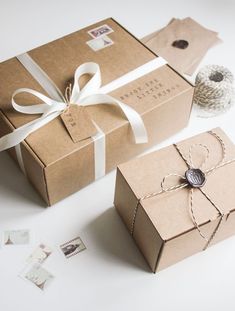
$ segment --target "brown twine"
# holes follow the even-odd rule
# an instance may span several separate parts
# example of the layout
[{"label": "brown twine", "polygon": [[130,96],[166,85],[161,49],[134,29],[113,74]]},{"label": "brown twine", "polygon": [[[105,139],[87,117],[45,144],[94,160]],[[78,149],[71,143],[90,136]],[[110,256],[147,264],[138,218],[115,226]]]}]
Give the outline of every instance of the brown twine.
[{"label": "brown twine", "polygon": [[[212,200],[204,191],[201,187],[195,188],[191,186],[189,189],[189,213],[192,221],[195,227],[198,231],[200,235],[206,242],[206,243],[203,249],[204,250],[208,247],[218,231],[222,221],[225,216],[223,212]],[[194,211],[193,196],[195,189],[199,190],[213,206],[218,212],[220,218],[215,228],[208,239],[202,232],[195,216]],[[185,176],[173,173],[171,173],[164,177],[161,183],[161,191],[153,192],[142,197],[138,200],[136,206],[134,210],[132,222],[131,227],[131,234],[133,237],[135,224],[138,208],[141,202],[142,201],[159,195],[168,192],[178,191],[179,190],[190,186],[187,181]],[[212,131],[207,132],[214,136],[219,142],[221,146],[222,152],[222,157],[217,164],[210,168],[204,171],[206,177],[217,169],[229,164],[235,161],[235,158],[224,162],[226,155],[226,147],[223,141],[219,135]],[[194,144],[190,146],[189,151],[189,160],[186,159],[179,148],[175,143],[174,146],[181,157],[189,169],[195,168],[192,157],[192,151],[196,146],[200,146],[206,151],[206,155],[204,161],[200,166],[200,170],[204,166],[209,158],[210,152],[207,146],[202,144]],[[166,189],[164,185],[167,179],[172,176],[180,177],[181,180],[185,181],[181,183],[167,188]]]},{"label": "brown twine", "polygon": [[66,87],[64,95],[66,102],[66,106],[63,112],[64,113],[66,113],[68,111],[71,104],[71,101],[70,101],[72,93],[72,85],[70,82],[69,85]]}]

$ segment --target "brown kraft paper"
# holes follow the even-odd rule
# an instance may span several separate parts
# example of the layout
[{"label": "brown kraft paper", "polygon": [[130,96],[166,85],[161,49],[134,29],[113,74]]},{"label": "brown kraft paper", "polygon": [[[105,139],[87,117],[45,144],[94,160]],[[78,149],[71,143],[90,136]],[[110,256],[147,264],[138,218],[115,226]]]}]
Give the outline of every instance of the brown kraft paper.
[{"label": "brown kraft paper", "polygon": [[[84,109],[88,115],[102,130],[105,134],[106,146],[106,173],[115,168],[117,164],[127,161],[148,148],[172,135],[187,125],[190,116],[193,92],[193,86],[183,78],[168,65],[164,66],[112,92],[109,94],[133,108],[141,115],[147,130],[149,140],[147,144],[135,144],[130,126],[121,111],[116,107],[104,105],[89,106]],[[63,93],[70,83],[76,68],[85,62],[97,62],[101,68],[102,86],[157,57],[157,55],[152,52],[113,19],[109,18],[28,52],[31,57],[47,74]],[[27,137],[21,145],[22,153],[27,177],[48,205],[52,205],[62,199],[94,181],[94,144],[92,138],[76,137],[74,142],[66,129],[60,116]],[[0,136],[1,136],[40,116],[38,115],[28,115],[15,112],[11,106],[11,96],[16,89],[26,87],[45,93],[41,87],[15,57],[0,64]],[[92,40],[89,30],[106,24],[114,31],[106,35],[112,40],[113,44],[95,52],[86,42]],[[29,105],[40,103],[36,98],[21,93],[17,98],[17,102],[23,105]],[[9,152],[16,160],[14,147]],[[84,79],[80,79],[79,84],[84,84]]]},{"label": "brown kraft paper", "polygon": [[[174,191],[166,192],[140,201],[135,218],[133,237],[153,272],[159,271],[228,237],[235,233],[235,194],[232,182],[235,171],[235,149],[234,145],[219,127],[212,131],[221,138],[226,148],[224,162],[232,160],[232,162],[216,169],[206,177],[206,181],[201,191],[195,188],[193,194],[193,209],[196,222],[200,229],[198,230],[191,216],[190,205],[190,186]],[[129,232],[132,231],[133,221],[138,200],[147,195],[160,190],[163,178],[169,174],[179,174],[183,176],[188,167],[173,145],[120,165],[117,170],[116,189],[114,203]],[[202,144],[209,149],[208,158],[203,167],[204,171],[213,167],[221,160],[222,154],[221,145],[215,137],[207,132],[177,143],[177,145],[184,157],[189,161],[189,147],[194,144]],[[198,167],[205,159],[205,150],[199,148],[192,151],[194,162]],[[176,175],[176,180],[172,179],[169,186],[176,185],[180,182]],[[199,230],[203,234],[205,238],[200,235]],[[208,246],[205,237],[209,240]]]}]

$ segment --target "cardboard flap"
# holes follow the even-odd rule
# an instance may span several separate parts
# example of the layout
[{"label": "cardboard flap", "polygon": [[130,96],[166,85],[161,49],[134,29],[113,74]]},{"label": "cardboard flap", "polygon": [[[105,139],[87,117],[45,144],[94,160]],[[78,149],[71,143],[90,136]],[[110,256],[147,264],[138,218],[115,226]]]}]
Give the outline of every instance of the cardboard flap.
[{"label": "cardboard flap", "polygon": [[[138,199],[151,193],[159,191],[161,182],[166,175],[173,173],[184,175],[187,168],[185,163],[173,145],[126,163],[119,166],[120,171],[135,194]],[[189,193],[189,187],[182,189],[162,194],[153,197],[142,201],[142,206],[159,233],[164,240],[168,240],[185,232],[193,229],[194,225],[190,216]],[[231,184],[235,174],[235,161],[223,167],[216,169],[208,176],[205,184],[202,189],[217,207],[226,214],[235,209],[235,192]],[[189,155],[189,149],[192,144],[203,144],[207,146],[209,151],[209,156],[204,169],[208,169],[216,165],[221,158],[222,154],[221,146],[216,138],[207,132],[183,141],[177,144],[186,159]],[[193,196],[193,208],[196,219],[199,225],[206,223],[218,217],[218,212],[208,199],[203,195],[199,189],[195,189]],[[235,147],[222,130],[218,128],[213,131],[220,136],[225,144],[226,148],[226,156],[225,160],[235,159]],[[203,157],[201,152],[195,155],[195,159],[199,164]],[[179,178],[173,182],[180,182]]]}]

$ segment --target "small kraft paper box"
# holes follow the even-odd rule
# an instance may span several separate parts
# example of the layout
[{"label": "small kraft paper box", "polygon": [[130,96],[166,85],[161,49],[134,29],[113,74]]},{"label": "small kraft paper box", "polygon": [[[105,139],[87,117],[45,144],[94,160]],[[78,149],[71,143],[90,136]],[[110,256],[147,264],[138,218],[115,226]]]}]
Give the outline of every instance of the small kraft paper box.
[{"label": "small kraft paper box", "polygon": [[[175,133],[187,125],[190,116],[193,91],[193,86],[113,19],[109,18],[100,22],[30,51],[0,64],[0,137],[0,150],[8,149],[10,154],[17,162],[30,181],[49,206],[82,188],[113,169],[120,163],[126,161]],[[13,131],[13,135],[4,136]]]},{"label": "small kraft paper box", "polygon": [[220,128],[216,128],[178,143],[120,165],[117,169],[116,187],[114,204],[117,210],[153,272],[161,270],[189,256],[206,249],[211,245],[235,234],[235,193],[232,181],[235,174],[235,146]]}]

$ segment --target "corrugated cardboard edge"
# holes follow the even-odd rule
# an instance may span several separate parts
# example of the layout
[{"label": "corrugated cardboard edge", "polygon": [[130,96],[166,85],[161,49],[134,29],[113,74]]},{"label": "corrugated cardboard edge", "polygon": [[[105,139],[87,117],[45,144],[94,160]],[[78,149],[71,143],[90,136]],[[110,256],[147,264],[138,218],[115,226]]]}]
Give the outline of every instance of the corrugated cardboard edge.
[{"label": "corrugated cardboard edge", "polygon": [[[165,242],[159,234],[151,220],[146,213],[146,212],[141,205],[141,209],[145,216],[147,220],[151,225],[160,243],[158,248],[156,244],[156,254],[154,258],[155,263],[151,266],[148,259],[147,260],[146,256],[139,246],[138,242],[137,241],[134,236],[132,236],[133,240],[148,264],[152,272],[156,273],[156,267],[162,253],[163,247],[164,249]],[[133,191],[126,179],[125,177],[119,169],[117,166],[116,174],[115,193],[114,201],[113,203],[120,217],[123,221],[129,234],[130,234],[130,224],[128,224],[124,216],[120,211],[119,207],[117,203],[117,192],[118,182],[117,184],[118,178],[118,174],[123,182],[126,186],[126,190],[127,189],[131,197],[135,198],[135,202],[131,208],[132,209],[134,209],[138,201],[138,199],[136,195]]]}]

